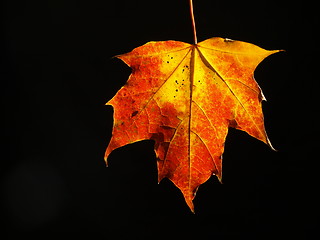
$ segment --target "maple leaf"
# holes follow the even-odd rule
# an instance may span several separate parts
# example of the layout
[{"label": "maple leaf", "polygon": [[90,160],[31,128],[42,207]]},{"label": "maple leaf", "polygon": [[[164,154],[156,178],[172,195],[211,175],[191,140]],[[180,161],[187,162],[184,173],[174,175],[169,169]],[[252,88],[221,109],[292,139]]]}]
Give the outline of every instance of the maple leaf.
[{"label": "maple leaf", "polygon": [[113,150],[128,144],[147,139],[151,139],[155,141],[154,149],[157,157],[158,175],[159,182],[165,177],[169,178],[181,191],[189,208],[194,212],[193,200],[199,186],[209,179],[211,175],[216,175],[221,182],[222,176],[222,155],[224,151],[224,145],[229,126],[242,130],[273,148],[267,136],[265,129],[261,103],[265,98],[253,75],[256,67],[266,57],[279,51],[269,51],[249,43],[216,37],[198,43],[197,39],[192,0],[189,0],[190,12],[193,30],[194,44],[175,41],[150,42],[133,50],[129,53],[116,56],[132,68],[132,73],[127,82],[107,104],[114,107],[114,121],[112,137],[105,153],[105,162]]},{"label": "maple leaf", "polygon": [[222,175],[222,155],[224,151],[224,146],[229,126],[241,130],[271,146],[265,130],[261,103],[265,98],[253,75],[256,67],[264,58],[278,51],[268,51],[249,43],[215,37],[196,44],[192,44],[176,41],[170,41],[150,42],[133,50],[129,53],[116,56],[132,68],[132,73],[127,82],[107,104],[114,107],[114,123],[112,137],[106,150],[105,157],[106,162],[110,153],[115,149],[128,144],[147,139],[151,139],[155,141],[154,149],[157,157],[158,177],[159,182],[165,177],[169,178],[181,191],[189,208],[194,212],[193,200],[199,186],[208,180],[211,175],[216,175],[221,182]]}]

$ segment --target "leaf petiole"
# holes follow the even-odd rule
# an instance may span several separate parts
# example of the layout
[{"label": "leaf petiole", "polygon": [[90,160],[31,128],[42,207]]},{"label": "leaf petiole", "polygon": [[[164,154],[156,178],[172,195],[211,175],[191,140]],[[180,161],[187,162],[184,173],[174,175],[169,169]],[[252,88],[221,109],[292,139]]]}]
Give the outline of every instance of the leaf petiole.
[{"label": "leaf petiole", "polygon": [[189,0],[190,14],[191,19],[192,23],[193,33],[194,38],[194,42],[195,46],[197,44],[197,40],[196,29],[194,16],[193,9],[193,4],[192,0]]}]

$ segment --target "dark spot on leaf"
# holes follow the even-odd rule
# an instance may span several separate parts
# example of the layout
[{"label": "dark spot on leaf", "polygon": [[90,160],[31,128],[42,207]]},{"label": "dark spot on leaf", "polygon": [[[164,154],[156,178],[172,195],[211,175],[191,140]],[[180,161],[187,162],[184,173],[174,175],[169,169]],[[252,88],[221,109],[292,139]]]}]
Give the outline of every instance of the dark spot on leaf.
[{"label": "dark spot on leaf", "polygon": [[174,90],[177,92],[178,92],[178,89]]},{"label": "dark spot on leaf", "polygon": [[166,62],[169,63],[169,61]]},{"label": "dark spot on leaf", "polygon": [[173,57],[170,58],[173,59]]},{"label": "dark spot on leaf", "polygon": [[175,80],[176,84],[178,84],[178,82],[179,81]]},{"label": "dark spot on leaf", "polygon": [[138,111],[134,111],[131,116],[132,117],[136,116],[138,113]]},{"label": "dark spot on leaf", "polygon": [[161,125],[163,126],[159,126],[162,128],[168,130],[173,129],[175,129],[169,126]]}]

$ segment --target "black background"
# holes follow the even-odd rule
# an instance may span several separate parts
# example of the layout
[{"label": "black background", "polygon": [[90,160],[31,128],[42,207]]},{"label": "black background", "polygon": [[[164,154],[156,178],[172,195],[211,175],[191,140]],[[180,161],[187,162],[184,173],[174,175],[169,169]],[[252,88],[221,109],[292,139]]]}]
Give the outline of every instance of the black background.
[{"label": "black background", "polygon": [[277,1],[194,1],[198,36],[198,41],[217,36],[254,43],[266,49],[285,49],[286,51],[270,56],[259,65],[255,73],[255,78],[262,88],[268,101],[263,104],[267,132],[277,152],[273,152],[264,144],[252,138],[245,133],[231,129],[227,138],[223,169],[223,185],[213,177],[200,187],[194,202],[196,215],[189,211],[179,190],[167,178],[158,185],[153,142],[145,141],[129,145],[114,151],[109,158],[109,168],[105,167],[103,155],[111,136],[113,108],[104,105],[126,81],[131,70],[124,64],[111,56],[127,52],[151,40],[177,40],[192,43],[193,39],[187,1],[164,0],[160,1],[141,0],[75,1],[48,0],[44,1],[2,1],[2,27],[4,34],[1,44],[1,89],[4,142],[1,159],[1,175],[2,235],[6,240],[20,236],[29,237],[89,237],[93,239],[177,239],[196,237],[200,239],[271,239],[295,236],[305,239],[313,239],[320,234],[316,224],[318,201],[318,147],[319,92],[318,62],[319,46],[318,39],[319,20],[317,2]]}]

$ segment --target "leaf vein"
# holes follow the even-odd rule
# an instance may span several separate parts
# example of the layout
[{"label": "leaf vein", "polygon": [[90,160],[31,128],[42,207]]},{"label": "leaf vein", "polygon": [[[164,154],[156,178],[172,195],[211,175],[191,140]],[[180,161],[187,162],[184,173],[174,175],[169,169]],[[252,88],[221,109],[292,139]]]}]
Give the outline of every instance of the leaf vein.
[{"label": "leaf vein", "polygon": [[[259,132],[261,132],[260,128],[256,125],[256,123],[253,119],[253,118],[249,112],[245,107],[241,101],[237,96],[231,87],[228,83],[217,70],[213,67],[200,50],[198,50],[199,52],[199,54],[203,62],[210,70],[214,71],[226,86],[229,90],[230,92],[235,98],[247,114],[251,120],[251,121]],[[264,135],[264,133],[261,134]]]},{"label": "leaf vein", "polygon": [[195,134],[200,140],[204,145],[208,151],[209,153],[214,166],[215,166],[216,171],[218,171],[218,168],[215,162],[212,154],[210,150],[205,142],[200,136],[199,134],[192,130],[190,131]]}]

